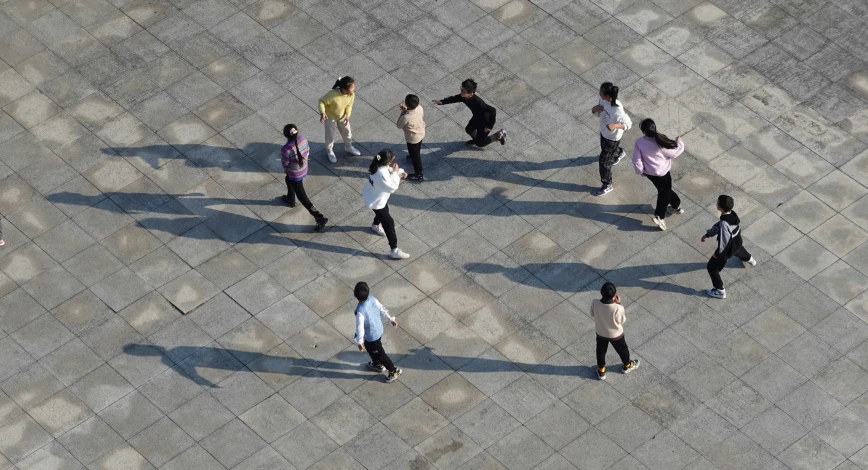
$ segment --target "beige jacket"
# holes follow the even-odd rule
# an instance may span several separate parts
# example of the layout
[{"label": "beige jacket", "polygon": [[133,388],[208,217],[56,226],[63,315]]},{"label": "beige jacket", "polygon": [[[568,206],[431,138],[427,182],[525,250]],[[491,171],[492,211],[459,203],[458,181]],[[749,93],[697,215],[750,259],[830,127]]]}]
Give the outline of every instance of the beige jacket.
[{"label": "beige jacket", "polygon": [[422,106],[420,105],[412,110],[403,110],[397,121],[396,126],[404,131],[405,137],[407,143],[415,144],[421,142],[425,136],[425,131],[424,112]]},{"label": "beige jacket", "polygon": [[610,339],[616,339],[623,335],[623,325],[626,319],[624,306],[616,303],[606,304],[598,299],[592,301],[590,312],[595,322],[596,334],[602,337]]}]

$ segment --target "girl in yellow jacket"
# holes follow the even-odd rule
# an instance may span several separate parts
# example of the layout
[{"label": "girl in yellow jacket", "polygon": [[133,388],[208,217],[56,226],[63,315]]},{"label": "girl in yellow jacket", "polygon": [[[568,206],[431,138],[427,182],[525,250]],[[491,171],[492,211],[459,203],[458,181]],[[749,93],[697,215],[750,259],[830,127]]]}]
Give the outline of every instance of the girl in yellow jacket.
[{"label": "girl in yellow jacket", "polygon": [[325,125],[325,142],[328,153],[328,158],[331,163],[336,163],[337,159],[333,151],[333,146],[339,132],[343,140],[346,152],[357,157],[362,154],[352,144],[352,134],[349,121],[354,101],[355,84],[353,78],[345,76],[338,79],[333,86],[332,90],[325,94],[319,101],[320,122]]}]

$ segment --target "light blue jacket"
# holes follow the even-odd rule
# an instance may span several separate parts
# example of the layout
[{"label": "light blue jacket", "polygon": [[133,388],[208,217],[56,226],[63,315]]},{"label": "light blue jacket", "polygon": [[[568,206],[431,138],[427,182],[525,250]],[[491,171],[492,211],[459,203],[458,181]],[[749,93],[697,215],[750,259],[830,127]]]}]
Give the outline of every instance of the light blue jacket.
[{"label": "light blue jacket", "polygon": [[356,332],[354,338],[354,342],[360,345],[364,342],[372,342],[381,338],[384,330],[381,315],[392,321],[396,320],[388,314],[388,310],[374,297],[369,295],[367,300],[358,304],[355,310],[356,326]]}]

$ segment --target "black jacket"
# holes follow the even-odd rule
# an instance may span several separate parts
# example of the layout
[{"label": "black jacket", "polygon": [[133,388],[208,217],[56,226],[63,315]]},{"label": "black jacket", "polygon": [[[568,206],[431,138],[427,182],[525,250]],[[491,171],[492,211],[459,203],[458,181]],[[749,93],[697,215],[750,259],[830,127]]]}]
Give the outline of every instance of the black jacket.
[{"label": "black jacket", "polygon": [[465,99],[459,95],[450,96],[442,100],[442,104],[449,104],[463,102],[471,111],[473,116],[471,120],[481,124],[486,128],[493,128],[496,122],[496,109],[492,106],[487,104],[478,94],[474,94],[471,98]]}]

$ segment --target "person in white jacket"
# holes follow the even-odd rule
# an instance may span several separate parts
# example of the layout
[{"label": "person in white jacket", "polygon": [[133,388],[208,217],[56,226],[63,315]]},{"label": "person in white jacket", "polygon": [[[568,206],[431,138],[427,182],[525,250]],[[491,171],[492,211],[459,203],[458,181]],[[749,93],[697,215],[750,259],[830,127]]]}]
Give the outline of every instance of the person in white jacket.
[{"label": "person in white jacket", "polygon": [[619,88],[609,82],[604,82],[600,87],[598,104],[592,108],[592,114],[600,116],[601,150],[599,161],[599,168],[602,185],[594,194],[601,196],[613,190],[612,167],[618,164],[625,155],[625,151],[620,146],[620,141],[625,131],[632,127],[632,122],[618,99]]},{"label": "person in white jacket", "polygon": [[389,212],[388,201],[391,194],[398,189],[401,179],[407,178],[407,173],[394,162],[395,157],[391,150],[386,149],[379,152],[374,158],[369,168],[370,175],[364,185],[362,193],[365,204],[368,208],[372,209],[375,215],[371,228],[374,233],[387,237],[391,249],[390,257],[394,259],[405,259],[411,256],[398,248],[394,221]]}]

